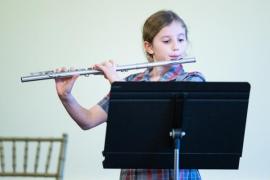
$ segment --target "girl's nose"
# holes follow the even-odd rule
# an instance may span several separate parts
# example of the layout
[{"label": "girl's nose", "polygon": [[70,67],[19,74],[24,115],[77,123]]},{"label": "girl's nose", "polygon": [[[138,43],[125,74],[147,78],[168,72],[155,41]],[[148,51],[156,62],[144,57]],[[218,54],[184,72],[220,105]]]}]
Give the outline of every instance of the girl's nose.
[{"label": "girl's nose", "polygon": [[172,48],[174,51],[179,50],[180,46],[180,43],[178,41],[174,41],[172,45]]}]

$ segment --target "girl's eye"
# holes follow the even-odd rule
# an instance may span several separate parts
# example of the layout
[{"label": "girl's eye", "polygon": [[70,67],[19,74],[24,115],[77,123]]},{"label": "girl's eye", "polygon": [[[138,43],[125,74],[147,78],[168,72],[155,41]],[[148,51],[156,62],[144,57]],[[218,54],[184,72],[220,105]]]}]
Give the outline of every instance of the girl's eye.
[{"label": "girl's eye", "polygon": [[178,39],[179,42],[183,42],[185,40],[183,39]]},{"label": "girl's eye", "polygon": [[163,40],[163,43],[167,44],[168,42],[169,44],[169,40]]}]

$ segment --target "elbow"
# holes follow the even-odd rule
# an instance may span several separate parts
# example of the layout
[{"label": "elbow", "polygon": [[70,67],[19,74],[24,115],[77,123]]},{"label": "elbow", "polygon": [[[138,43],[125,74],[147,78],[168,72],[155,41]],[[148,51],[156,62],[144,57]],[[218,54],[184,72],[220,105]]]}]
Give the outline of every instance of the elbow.
[{"label": "elbow", "polygon": [[84,123],[80,123],[76,121],[77,125],[79,126],[81,130],[88,130],[92,128],[92,125]]},{"label": "elbow", "polygon": [[74,120],[76,123],[80,128],[80,129],[84,130],[88,130],[94,127],[93,123],[91,123],[83,121],[76,121],[74,118]]},{"label": "elbow", "polygon": [[97,126],[97,124],[94,124],[90,123],[92,124],[86,123],[88,124],[81,124],[79,125],[82,130],[89,130]]},{"label": "elbow", "polygon": [[89,123],[91,124],[88,123],[86,124],[79,125],[82,130],[88,130],[93,128],[99,125],[100,124],[102,123]]},{"label": "elbow", "polygon": [[88,130],[92,128],[92,127],[88,125],[89,126],[85,125],[80,125],[80,128],[85,131],[86,130]]}]

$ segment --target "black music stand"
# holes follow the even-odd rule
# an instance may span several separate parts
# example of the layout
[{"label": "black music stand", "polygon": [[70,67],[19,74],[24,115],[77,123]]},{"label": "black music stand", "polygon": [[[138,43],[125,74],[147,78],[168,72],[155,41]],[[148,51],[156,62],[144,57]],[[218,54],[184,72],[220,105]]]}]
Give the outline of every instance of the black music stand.
[{"label": "black music stand", "polygon": [[105,144],[103,154],[105,158],[103,162],[103,168],[135,168],[172,169],[176,166],[174,162],[174,141],[169,135],[185,136],[181,139],[180,160],[177,164],[183,169],[238,169],[240,158],[242,154],[250,86],[247,82],[117,82],[112,84],[110,95],[110,99]]}]

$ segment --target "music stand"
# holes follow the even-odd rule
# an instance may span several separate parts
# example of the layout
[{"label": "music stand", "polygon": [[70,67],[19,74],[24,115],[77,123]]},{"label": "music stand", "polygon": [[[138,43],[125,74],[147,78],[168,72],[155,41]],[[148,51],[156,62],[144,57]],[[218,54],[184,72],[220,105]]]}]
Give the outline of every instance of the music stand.
[{"label": "music stand", "polygon": [[248,104],[250,85],[245,82],[114,82],[111,87],[109,108],[106,132],[105,144],[103,154],[105,158],[103,162],[103,168],[115,168],[172,169],[175,167],[174,160],[174,141],[168,134],[173,135],[173,130],[181,130],[180,137],[185,134],[181,140],[180,157],[179,162],[181,166],[177,168],[186,169],[238,169],[240,158],[242,154],[245,128]]}]

